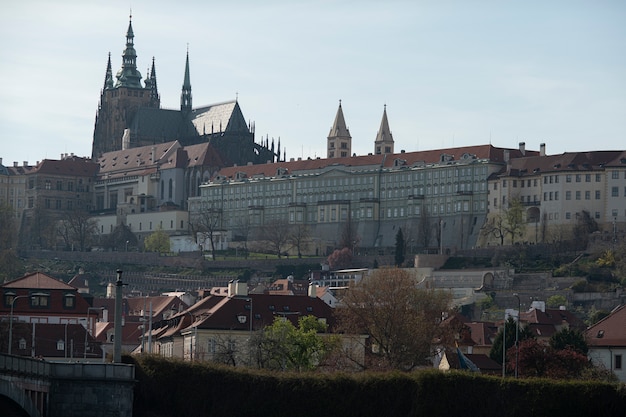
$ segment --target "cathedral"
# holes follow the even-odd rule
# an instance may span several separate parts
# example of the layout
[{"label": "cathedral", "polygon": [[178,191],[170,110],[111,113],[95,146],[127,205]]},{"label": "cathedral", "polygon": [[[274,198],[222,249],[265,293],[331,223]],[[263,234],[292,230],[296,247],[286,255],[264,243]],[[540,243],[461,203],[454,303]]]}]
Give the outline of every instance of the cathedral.
[{"label": "cathedral", "polygon": [[189,65],[189,52],[186,57],[184,77],[180,101],[180,110],[161,109],[154,58],[143,84],[141,74],[137,69],[137,55],[134,45],[134,35],[131,19],[126,34],[126,46],[123,53],[121,69],[113,76],[110,52],[108,59],[104,84],[102,89],[95,122],[92,150],[92,159],[96,160],[105,153],[120,150],[164,143],[176,140],[184,146],[205,143],[209,143],[219,153],[226,165],[242,165],[281,161],[280,141],[275,151],[273,139],[270,145],[268,137],[260,143],[255,142],[254,125],[246,123],[237,100],[228,101],[196,108],[192,107],[192,95]]}]

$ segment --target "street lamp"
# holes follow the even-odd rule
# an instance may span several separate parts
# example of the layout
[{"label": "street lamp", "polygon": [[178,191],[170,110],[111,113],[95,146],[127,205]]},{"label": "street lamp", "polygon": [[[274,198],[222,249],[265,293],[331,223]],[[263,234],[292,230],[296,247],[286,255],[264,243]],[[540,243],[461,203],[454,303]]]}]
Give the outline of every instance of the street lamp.
[{"label": "street lamp", "polygon": [[[84,352],[84,359],[86,359],[87,349],[87,337],[90,320],[89,319],[89,311],[94,310],[94,311],[98,310],[101,311],[105,308],[103,307],[88,307],[87,312],[85,331]],[[92,330],[92,337],[93,335],[93,328]]]},{"label": "street lamp", "polygon": [[128,247],[129,243],[128,239],[125,243],[125,252],[128,252]]},{"label": "street lamp", "polygon": [[13,315],[14,305],[16,300],[20,298],[25,298],[30,297],[27,295],[22,295],[18,296],[12,297],[11,304],[10,314],[9,331],[8,353],[10,356],[12,353],[12,335]]},{"label": "street lamp", "polygon": [[512,294],[517,298],[518,302],[518,308],[517,319],[516,328],[515,343],[516,347],[515,368],[515,378],[519,377],[518,376],[518,371],[519,349],[519,327],[520,323],[521,305],[521,301],[519,295],[516,293]]}]

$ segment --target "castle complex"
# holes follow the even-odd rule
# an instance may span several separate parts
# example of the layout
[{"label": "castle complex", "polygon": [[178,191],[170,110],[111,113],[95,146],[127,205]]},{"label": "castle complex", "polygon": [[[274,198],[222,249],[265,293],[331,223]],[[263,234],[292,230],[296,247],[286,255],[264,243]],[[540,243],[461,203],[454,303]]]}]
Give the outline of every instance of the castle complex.
[{"label": "castle complex", "polygon": [[[90,213],[102,239],[123,228],[122,244],[135,240],[140,248],[142,239],[159,229],[188,243],[177,249],[197,250],[208,243],[198,239],[197,219],[210,211],[213,215],[212,233],[220,249],[258,243],[261,248],[269,229],[275,231],[279,225],[299,235],[297,253],[324,255],[341,246],[371,253],[394,246],[396,233],[402,228],[409,251],[451,251],[490,244],[511,244],[513,240],[497,239],[485,233],[485,224],[504,216],[514,201],[522,204],[525,233],[516,239],[531,243],[548,242],[575,226],[581,217],[591,218],[600,231],[608,234],[623,230],[626,224],[626,150],[596,151],[547,155],[544,143],[538,151],[527,150],[523,141],[515,148],[498,148],[490,144],[415,152],[396,152],[385,105],[379,130],[375,136],[372,154],[358,156],[352,152],[352,137],[346,123],[341,101],[327,139],[327,158],[287,160],[286,153],[267,138],[256,143],[253,123],[246,123],[237,100],[193,108],[189,56],[187,52],[179,109],[161,109],[154,58],[144,80],[138,70],[132,21],[127,30],[121,69],[113,76],[110,53],[96,117],[91,159],[64,154],[60,159],[4,166],[0,158],[0,202],[14,209],[22,237],[20,245],[25,248],[59,248],[53,224],[78,210]],[[296,251],[291,244],[285,250]],[[63,245],[73,245],[67,238]]]}]

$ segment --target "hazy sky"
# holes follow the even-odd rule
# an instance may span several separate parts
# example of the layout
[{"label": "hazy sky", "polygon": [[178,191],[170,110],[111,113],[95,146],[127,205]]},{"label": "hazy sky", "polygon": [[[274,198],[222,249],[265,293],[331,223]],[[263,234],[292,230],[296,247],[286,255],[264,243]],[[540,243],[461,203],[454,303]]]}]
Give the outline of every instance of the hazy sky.
[{"label": "hazy sky", "polygon": [[154,55],[162,108],[179,108],[186,50],[189,45],[193,107],[233,100],[237,95],[245,118],[255,122],[257,137],[280,138],[288,158],[325,156],[326,140],[340,99],[352,138],[352,151],[362,155],[372,152],[385,103],[397,152],[490,143],[503,147],[516,147],[521,140],[531,150],[546,142],[548,153],[604,149],[626,149],[626,1],[604,1],[418,1],[169,1],[31,1],[2,2],[0,6],[0,154],[4,165],[58,158],[64,152],[90,156],[95,115],[106,69],[107,55],[111,51],[114,74],[120,67],[131,6],[138,67],[144,77]]}]

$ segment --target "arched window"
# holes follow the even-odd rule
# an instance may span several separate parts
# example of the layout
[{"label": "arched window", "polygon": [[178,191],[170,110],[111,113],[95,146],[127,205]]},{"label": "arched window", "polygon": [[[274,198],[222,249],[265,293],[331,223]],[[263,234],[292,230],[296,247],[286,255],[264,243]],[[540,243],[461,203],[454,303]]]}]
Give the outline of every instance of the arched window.
[{"label": "arched window", "polygon": [[173,190],[173,181],[170,177],[169,181],[168,190],[168,199],[172,200]]},{"label": "arched window", "polygon": [[161,180],[161,184],[160,197],[162,201],[164,198],[164,180]]}]

